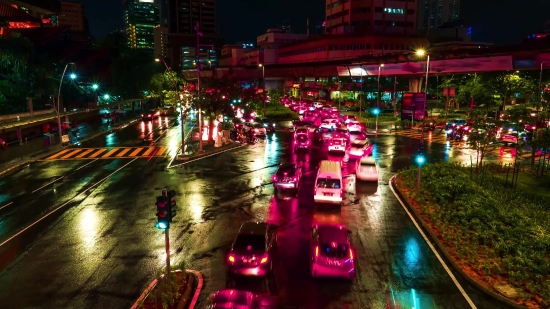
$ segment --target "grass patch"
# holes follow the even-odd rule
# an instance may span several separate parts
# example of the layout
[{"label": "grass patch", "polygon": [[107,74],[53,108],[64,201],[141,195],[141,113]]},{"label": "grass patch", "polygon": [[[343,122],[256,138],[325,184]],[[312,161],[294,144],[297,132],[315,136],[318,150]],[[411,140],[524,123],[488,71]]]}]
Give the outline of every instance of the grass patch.
[{"label": "grass patch", "polygon": [[265,118],[282,121],[283,120],[297,120],[299,119],[299,115],[291,110],[291,109],[281,104],[274,104],[276,105],[272,105],[266,106],[266,116]]},{"label": "grass patch", "polygon": [[[359,116],[359,112],[346,112],[346,114],[358,116],[357,117],[360,122],[367,123],[365,122],[374,123],[376,120],[376,116],[367,112],[363,112],[361,113],[361,117]],[[378,121],[379,123],[386,122],[394,122],[399,120],[399,118],[393,115],[384,114],[378,116]]]},{"label": "grass patch", "polygon": [[434,163],[422,167],[422,187],[420,192],[416,192],[417,167],[412,167],[404,170],[397,178],[397,182],[417,210],[439,238],[454,259],[470,276],[491,288],[497,283],[505,282],[518,289],[521,298],[515,301],[531,308],[547,308],[550,302],[550,199],[548,193],[541,194],[541,187],[548,188],[549,176],[536,176],[520,172],[516,190],[504,188],[506,174],[489,169],[477,178],[470,168],[454,163]]}]

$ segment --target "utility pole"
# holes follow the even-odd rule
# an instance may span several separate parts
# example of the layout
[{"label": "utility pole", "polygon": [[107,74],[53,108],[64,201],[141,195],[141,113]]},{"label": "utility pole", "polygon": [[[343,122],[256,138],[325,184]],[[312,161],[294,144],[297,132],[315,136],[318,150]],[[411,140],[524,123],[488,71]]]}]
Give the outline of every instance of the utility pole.
[{"label": "utility pole", "polygon": [[199,22],[196,22],[195,28],[196,32],[196,50],[195,52],[196,56],[197,78],[197,93],[198,97],[197,102],[199,107],[198,109],[199,117],[198,115],[199,127],[199,152],[203,152],[202,135],[203,137],[202,120],[202,107],[201,103],[200,80],[200,48],[199,39],[202,34],[199,30]]}]

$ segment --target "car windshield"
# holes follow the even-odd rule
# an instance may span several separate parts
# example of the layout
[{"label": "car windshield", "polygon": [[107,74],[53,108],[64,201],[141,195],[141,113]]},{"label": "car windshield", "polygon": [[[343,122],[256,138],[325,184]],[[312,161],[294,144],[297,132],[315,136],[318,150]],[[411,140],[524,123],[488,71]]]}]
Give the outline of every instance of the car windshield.
[{"label": "car windshield", "polygon": [[352,145],[351,147],[355,149],[361,149],[365,147],[365,145],[359,144],[352,144]]},{"label": "car windshield", "polygon": [[265,250],[265,236],[261,235],[241,234],[237,236],[234,246],[232,247],[237,250]]},{"label": "car windshield", "polygon": [[374,162],[362,162],[360,163],[362,167],[374,167],[376,166]]},{"label": "car windshield", "polygon": [[256,128],[264,128],[264,126],[260,124],[254,124],[253,127]]},{"label": "car windshield", "polygon": [[348,256],[349,248],[347,244],[339,244],[334,242],[329,244],[323,243],[321,243],[320,246],[321,255],[328,257],[335,258],[344,258]]},{"label": "car windshield", "polygon": [[296,172],[295,168],[291,166],[286,166],[288,167],[283,166],[282,168],[281,166],[277,172],[278,177],[282,177],[286,175],[287,177],[291,177],[295,176]]},{"label": "car windshield", "polygon": [[319,188],[323,188],[340,189],[340,180],[338,179],[332,179],[322,178],[318,178],[317,183],[317,187]]},{"label": "car windshield", "polygon": [[328,128],[321,128],[321,132],[324,133],[328,133],[332,132],[332,130]]}]

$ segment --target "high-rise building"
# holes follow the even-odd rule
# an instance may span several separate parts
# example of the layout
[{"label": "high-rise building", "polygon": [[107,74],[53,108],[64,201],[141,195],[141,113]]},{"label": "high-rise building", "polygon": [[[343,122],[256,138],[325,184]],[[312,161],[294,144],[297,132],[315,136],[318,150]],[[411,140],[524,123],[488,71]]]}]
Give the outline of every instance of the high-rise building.
[{"label": "high-rise building", "polygon": [[124,0],[124,10],[125,28],[129,47],[132,48],[154,51],[154,28],[160,23],[159,14],[159,7],[154,0]]},{"label": "high-rise building", "polygon": [[342,0],[326,0],[326,8],[325,29],[326,33],[338,34],[349,33],[382,33],[405,34],[416,34],[417,10],[417,0],[397,1],[373,0],[360,0],[356,1]]},{"label": "high-rise building", "polygon": [[66,26],[70,26],[71,37],[83,38],[87,36],[86,31],[84,14],[83,7],[81,3],[76,2],[63,1],[61,4],[61,15],[59,15],[59,25]]},{"label": "high-rise building", "polygon": [[427,32],[431,29],[437,28],[443,25],[443,24],[459,20],[460,6],[460,0],[418,0],[418,29],[422,31]]},{"label": "high-rise building", "polygon": [[168,32],[168,53],[167,58],[173,66],[189,69],[195,68],[197,55],[196,51],[197,41],[195,26],[198,24],[200,33],[202,34],[199,38],[199,52],[198,57],[203,66],[217,66],[219,61],[219,51],[223,45],[223,40],[217,35],[216,20],[216,0],[167,0],[167,14],[168,20],[167,24]]}]

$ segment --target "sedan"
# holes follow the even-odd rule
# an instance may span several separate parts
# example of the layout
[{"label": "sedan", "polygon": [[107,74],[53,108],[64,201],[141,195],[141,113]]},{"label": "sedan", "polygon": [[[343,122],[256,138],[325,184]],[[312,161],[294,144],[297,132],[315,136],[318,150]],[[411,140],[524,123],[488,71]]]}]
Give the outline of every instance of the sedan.
[{"label": "sedan", "polygon": [[342,138],[333,138],[330,143],[328,147],[328,151],[331,152],[333,151],[344,152],[346,151],[346,139]]},{"label": "sedan", "polygon": [[357,121],[350,121],[347,123],[347,127],[350,132],[355,131],[363,131],[364,129],[362,125]]},{"label": "sedan", "polygon": [[275,191],[282,189],[293,189],[297,190],[299,187],[302,174],[302,168],[292,163],[287,163],[285,164],[281,164],[278,169],[276,173],[272,176],[272,180]]},{"label": "sedan", "polygon": [[353,251],[350,244],[347,228],[341,224],[319,223],[314,223],[311,235],[310,264],[311,277],[343,277],[352,280],[355,278],[355,263]]},{"label": "sedan", "polygon": [[320,126],[321,128],[334,129],[338,126],[338,121],[335,119],[324,119],[321,124]]},{"label": "sedan", "polygon": [[152,120],[159,117],[160,113],[160,111],[156,110],[150,110],[143,114],[141,114],[141,117],[143,121]]},{"label": "sedan", "polygon": [[349,155],[350,157],[359,158],[363,158],[361,157],[372,155],[372,146],[368,140],[355,140],[355,141],[351,143],[351,145],[349,149]]}]

